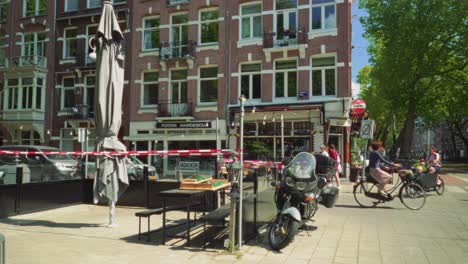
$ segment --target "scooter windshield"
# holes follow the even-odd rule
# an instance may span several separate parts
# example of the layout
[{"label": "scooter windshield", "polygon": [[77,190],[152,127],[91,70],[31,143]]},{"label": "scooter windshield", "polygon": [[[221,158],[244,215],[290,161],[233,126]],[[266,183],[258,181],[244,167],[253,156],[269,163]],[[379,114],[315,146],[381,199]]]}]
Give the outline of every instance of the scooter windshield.
[{"label": "scooter windshield", "polygon": [[316,162],[315,157],[311,154],[306,152],[302,152],[297,154],[285,168],[286,173],[289,174],[298,179],[302,179],[304,180],[311,179],[315,180],[315,172]]}]

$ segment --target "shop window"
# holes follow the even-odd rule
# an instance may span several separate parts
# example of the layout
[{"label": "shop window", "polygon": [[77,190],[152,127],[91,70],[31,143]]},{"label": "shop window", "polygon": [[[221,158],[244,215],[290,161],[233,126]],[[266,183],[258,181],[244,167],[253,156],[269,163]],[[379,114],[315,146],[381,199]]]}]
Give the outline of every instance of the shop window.
[{"label": "shop window", "polygon": [[310,132],[311,126],[310,122],[295,122],[294,125],[294,135],[310,135]]}]

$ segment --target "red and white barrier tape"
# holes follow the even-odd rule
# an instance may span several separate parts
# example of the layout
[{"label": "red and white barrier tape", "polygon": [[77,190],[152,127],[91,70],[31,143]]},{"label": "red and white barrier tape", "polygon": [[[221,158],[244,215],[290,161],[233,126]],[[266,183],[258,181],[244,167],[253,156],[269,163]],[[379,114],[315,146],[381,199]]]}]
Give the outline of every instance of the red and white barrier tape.
[{"label": "red and white barrier tape", "polygon": [[27,151],[5,150],[0,150],[0,155],[32,155],[36,154],[55,155],[70,155],[79,156],[83,155],[98,156],[106,155],[127,156],[147,156],[151,155],[168,156],[215,156],[219,154],[226,156],[232,155],[236,155],[235,151],[224,149],[193,149],[189,150],[163,150],[141,151],[128,151],[124,152],[112,151],[94,151],[90,152],[76,151]]}]

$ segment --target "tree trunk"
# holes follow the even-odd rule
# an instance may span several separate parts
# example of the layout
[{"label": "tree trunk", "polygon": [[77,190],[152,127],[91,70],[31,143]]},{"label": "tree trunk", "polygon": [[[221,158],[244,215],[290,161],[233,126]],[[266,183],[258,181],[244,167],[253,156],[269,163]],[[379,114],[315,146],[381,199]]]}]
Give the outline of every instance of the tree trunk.
[{"label": "tree trunk", "polygon": [[408,110],[406,114],[406,118],[405,123],[403,127],[400,132],[398,142],[399,142],[400,150],[400,158],[410,158],[411,156],[411,150],[413,138],[414,130],[414,122],[416,118],[416,107],[414,101],[415,100],[410,100]]}]

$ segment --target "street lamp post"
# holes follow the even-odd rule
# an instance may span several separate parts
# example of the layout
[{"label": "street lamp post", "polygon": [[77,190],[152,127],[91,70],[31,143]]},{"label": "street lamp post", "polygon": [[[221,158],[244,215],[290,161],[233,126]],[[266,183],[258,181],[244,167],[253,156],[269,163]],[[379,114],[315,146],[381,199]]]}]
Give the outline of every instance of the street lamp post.
[{"label": "street lamp post", "polygon": [[284,118],[282,113],[280,117],[281,123],[281,160],[284,160],[285,155],[284,152]]},{"label": "street lamp post", "polygon": [[242,244],[242,214],[243,206],[242,202],[243,198],[243,171],[244,167],[243,160],[243,153],[244,125],[244,103],[246,99],[244,95],[240,95],[242,96],[239,98],[240,104],[240,158],[240,164],[241,166],[239,178],[239,217],[238,224],[239,222],[238,235],[238,248],[240,251]]}]

